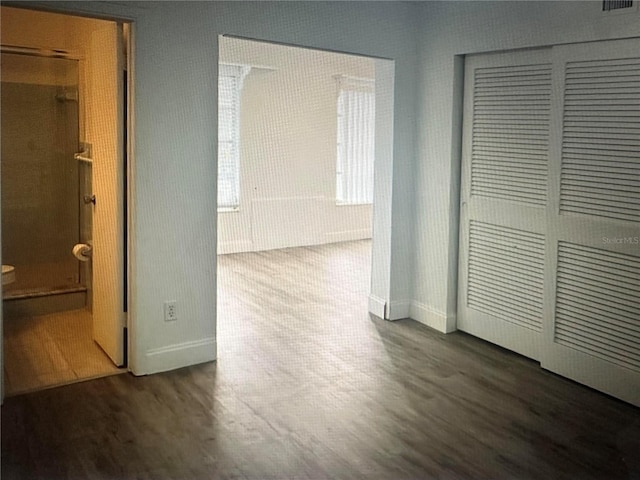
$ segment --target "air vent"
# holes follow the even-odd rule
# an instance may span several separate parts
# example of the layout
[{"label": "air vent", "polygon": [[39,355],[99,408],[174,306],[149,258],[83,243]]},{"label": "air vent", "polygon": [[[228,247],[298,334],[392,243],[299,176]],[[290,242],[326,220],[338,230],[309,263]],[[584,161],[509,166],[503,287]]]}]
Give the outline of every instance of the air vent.
[{"label": "air vent", "polygon": [[615,10],[625,9],[629,9],[633,7],[633,0],[603,0],[602,5],[602,10],[607,12]]}]

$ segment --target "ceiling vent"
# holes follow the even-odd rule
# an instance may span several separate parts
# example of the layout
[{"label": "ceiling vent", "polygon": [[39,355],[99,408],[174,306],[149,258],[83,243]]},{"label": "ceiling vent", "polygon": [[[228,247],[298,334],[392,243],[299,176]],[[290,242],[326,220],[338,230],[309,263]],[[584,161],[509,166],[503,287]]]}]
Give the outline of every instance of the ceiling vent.
[{"label": "ceiling vent", "polygon": [[608,12],[617,10],[628,9],[633,9],[633,0],[603,0],[602,5],[602,11]]}]

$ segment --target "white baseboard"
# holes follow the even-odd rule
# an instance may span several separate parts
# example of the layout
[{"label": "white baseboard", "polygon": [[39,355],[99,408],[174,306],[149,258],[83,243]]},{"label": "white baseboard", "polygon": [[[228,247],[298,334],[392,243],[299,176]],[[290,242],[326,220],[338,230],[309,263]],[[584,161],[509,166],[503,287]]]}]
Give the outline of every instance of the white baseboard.
[{"label": "white baseboard", "polygon": [[448,317],[445,313],[437,311],[417,301],[412,301],[410,307],[410,317],[418,322],[443,333],[449,333],[456,330],[456,324],[455,317]]},{"label": "white baseboard", "polygon": [[388,320],[394,321],[396,320],[405,319],[410,317],[411,300],[401,300],[399,301],[392,301],[389,303],[388,314]]},{"label": "white baseboard", "polygon": [[372,232],[371,228],[366,228],[364,229],[351,230],[345,231],[329,232],[325,233],[324,243],[334,243],[367,239],[372,239]]},{"label": "white baseboard", "polygon": [[402,319],[409,318],[410,314],[410,307],[411,303],[409,300],[393,301],[388,304],[381,298],[374,295],[369,295],[369,313],[370,313],[380,318],[393,321]]},{"label": "white baseboard", "polygon": [[248,252],[253,251],[253,242],[249,240],[244,241],[236,241],[222,242],[218,242],[217,248],[217,252],[219,255],[224,254],[230,254],[235,253]]},{"label": "white baseboard", "polygon": [[385,317],[385,309],[386,305],[385,300],[372,294],[369,295],[368,308],[369,312],[379,318],[384,319]]},{"label": "white baseboard", "polygon": [[170,345],[154,349],[147,350],[146,354],[142,360],[143,365],[137,365],[133,372],[135,375],[141,375],[157,373],[215,360],[217,356],[217,346],[215,337],[205,338],[205,339]]}]

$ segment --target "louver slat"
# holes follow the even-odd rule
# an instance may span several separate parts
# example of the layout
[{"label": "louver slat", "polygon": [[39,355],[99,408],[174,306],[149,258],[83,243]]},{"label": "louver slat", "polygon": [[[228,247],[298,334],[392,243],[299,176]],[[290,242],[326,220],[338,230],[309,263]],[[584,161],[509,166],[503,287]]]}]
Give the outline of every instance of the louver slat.
[{"label": "louver slat", "polygon": [[640,221],[640,58],[628,59],[569,62],[566,66],[562,150],[560,209],[561,214],[578,214],[630,221]]},{"label": "louver slat", "polygon": [[467,303],[469,307],[508,322],[540,332],[543,306],[544,276],[544,235],[484,223],[471,220],[469,230],[469,249]]},{"label": "louver slat", "polygon": [[536,206],[545,206],[547,190],[547,167],[551,85],[551,66],[547,64],[479,68],[475,70],[473,91],[474,95],[471,159],[471,195],[518,202]]},{"label": "louver slat", "polygon": [[640,372],[640,281],[640,257],[610,252],[560,241],[558,248],[558,270],[554,341],[558,343],[630,369]]},{"label": "louver slat", "polygon": [[[635,336],[640,337],[640,325],[634,324],[632,319],[619,316],[615,317],[604,314],[596,308],[591,307],[583,304],[579,306],[573,305],[566,305],[558,306],[557,310],[560,314],[572,317],[573,321],[588,325],[592,328],[601,331],[607,331],[616,332],[626,338],[633,332]],[[595,323],[590,320],[595,313],[599,322],[602,318],[606,320],[603,324]]]}]

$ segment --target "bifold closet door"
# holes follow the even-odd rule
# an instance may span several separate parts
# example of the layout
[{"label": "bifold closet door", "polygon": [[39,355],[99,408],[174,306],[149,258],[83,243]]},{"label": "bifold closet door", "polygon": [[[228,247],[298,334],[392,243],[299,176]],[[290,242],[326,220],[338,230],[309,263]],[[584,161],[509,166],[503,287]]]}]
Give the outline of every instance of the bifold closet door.
[{"label": "bifold closet door", "polygon": [[541,363],[545,368],[634,404],[640,406],[640,39],[625,40],[553,47],[554,90],[549,178],[550,182],[546,234],[549,247],[545,270],[545,306]]},{"label": "bifold closet door", "polygon": [[549,49],[545,50],[471,56],[465,60],[465,83],[459,277],[458,328],[479,337],[534,359],[540,359],[544,287],[549,140],[552,86],[552,68]]}]

